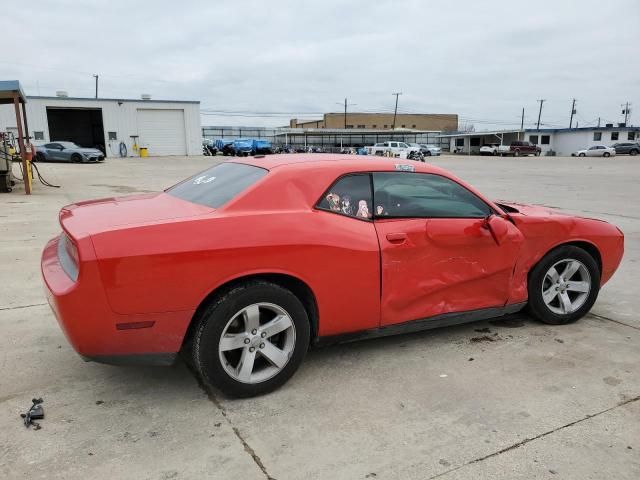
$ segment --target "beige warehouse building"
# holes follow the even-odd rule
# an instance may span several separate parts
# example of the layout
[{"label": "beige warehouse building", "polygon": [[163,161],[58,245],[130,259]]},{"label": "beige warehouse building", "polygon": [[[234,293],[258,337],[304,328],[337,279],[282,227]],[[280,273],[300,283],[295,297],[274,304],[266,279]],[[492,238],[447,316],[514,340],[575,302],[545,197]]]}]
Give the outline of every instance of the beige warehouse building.
[{"label": "beige warehouse building", "polygon": [[[361,113],[355,112],[346,114],[346,120],[344,113],[324,113],[323,119],[310,121],[299,121],[295,119],[290,120],[289,128],[348,129],[360,129],[381,130],[393,128],[394,118],[394,113]],[[395,128],[401,128],[430,131],[455,131],[458,127],[458,114],[398,114],[396,117]]]}]

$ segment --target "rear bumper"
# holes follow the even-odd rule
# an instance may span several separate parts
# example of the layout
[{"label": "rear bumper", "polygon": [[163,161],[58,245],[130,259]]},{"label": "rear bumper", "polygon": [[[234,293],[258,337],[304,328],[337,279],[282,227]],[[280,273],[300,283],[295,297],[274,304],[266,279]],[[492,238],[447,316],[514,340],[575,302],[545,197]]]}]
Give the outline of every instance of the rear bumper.
[{"label": "rear bumper", "polygon": [[184,336],[194,311],[166,312],[123,315],[113,312],[104,293],[96,258],[86,253],[88,248],[93,249],[90,238],[81,239],[81,248],[85,255],[82,261],[77,282],[72,281],[60,265],[57,252],[59,238],[54,238],[48,242],[42,254],[41,269],[47,300],[61,328],[72,347],[85,359],[112,364],[154,364],[167,365],[172,363],[181,347]]}]

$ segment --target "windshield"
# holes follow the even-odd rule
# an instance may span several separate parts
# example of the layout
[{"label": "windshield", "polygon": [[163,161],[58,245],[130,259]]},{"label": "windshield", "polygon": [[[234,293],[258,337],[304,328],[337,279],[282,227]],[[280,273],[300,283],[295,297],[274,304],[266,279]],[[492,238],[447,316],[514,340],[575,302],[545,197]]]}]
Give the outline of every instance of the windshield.
[{"label": "windshield", "polygon": [[213,208],[219,208],[269,173],[266,169],[250,165],[233,163],[229,162],[220,164],[197,174],[190,178],[166,190],[167,193],[183,200],[207,206]]},{"label": "windshield", "polygon": [[62,141],[64,142],[56,142],[58,143],[65,148],[70,148],[68,149],[75,148],[81,148],[76,144],[72,142]]}]

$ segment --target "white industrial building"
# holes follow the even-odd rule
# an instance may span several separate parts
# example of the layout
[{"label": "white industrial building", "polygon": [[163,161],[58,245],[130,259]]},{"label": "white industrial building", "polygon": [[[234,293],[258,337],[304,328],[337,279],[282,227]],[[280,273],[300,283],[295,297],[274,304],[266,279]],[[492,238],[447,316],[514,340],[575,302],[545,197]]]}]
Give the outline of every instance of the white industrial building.
[{"label": "white industrial building", "polygon": [[440,139],[449,139],[451,152],[471,154],[478,154],[481,147],[485,145],[497,144],[502,145],[510,145],[512,141],[522,140],[540,146],[542,155],[551,155],[568,156],[579,150],[588,148],[595,145],[601,145],[610,146],[616,143],[633,142],[640,142],[640,127],[612,126],[590,127],[555,129],[536,129],[470,132],[446,135],[439,135]]},{"label": "white industrial building", "polygon": [[[200,105],[198,101],[180,101],[141,99],[72,98],[62,95],[54,97],[27,96],[26,110],[31,142],[36,145],[57,141],[71,141],[85,147],[94,147],[102,149],[107,156],[120,156],[121,142],[126,145],[127,156],[137,156],[136,146],[147,147],[150,156],[176,155],[202,155],[200,113]],[[0,131],[13,133],[17,136],[16,120],[13,105],[1,105],[0,110]]]}]

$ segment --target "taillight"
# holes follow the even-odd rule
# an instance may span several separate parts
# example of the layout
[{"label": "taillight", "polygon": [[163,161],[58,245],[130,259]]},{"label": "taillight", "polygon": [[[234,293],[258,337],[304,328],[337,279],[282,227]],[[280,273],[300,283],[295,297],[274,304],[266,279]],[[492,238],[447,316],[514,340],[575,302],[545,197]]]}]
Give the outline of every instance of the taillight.
[{"label": "taillight", "polygon": [[58,258],[61,266],[70,279],[77,282],[79,270],[79,257],[77,247],[69,237],[64,233],[62,233],[59,239],[58,246]]},{"label": "taillight", "polygon": [[65,243],[65,249],[68,254],[73,261],[76,266],[79,264],[79,258],[78,251],[76,246],[73,242],[67,235],[63,234],[66,240]]}]

